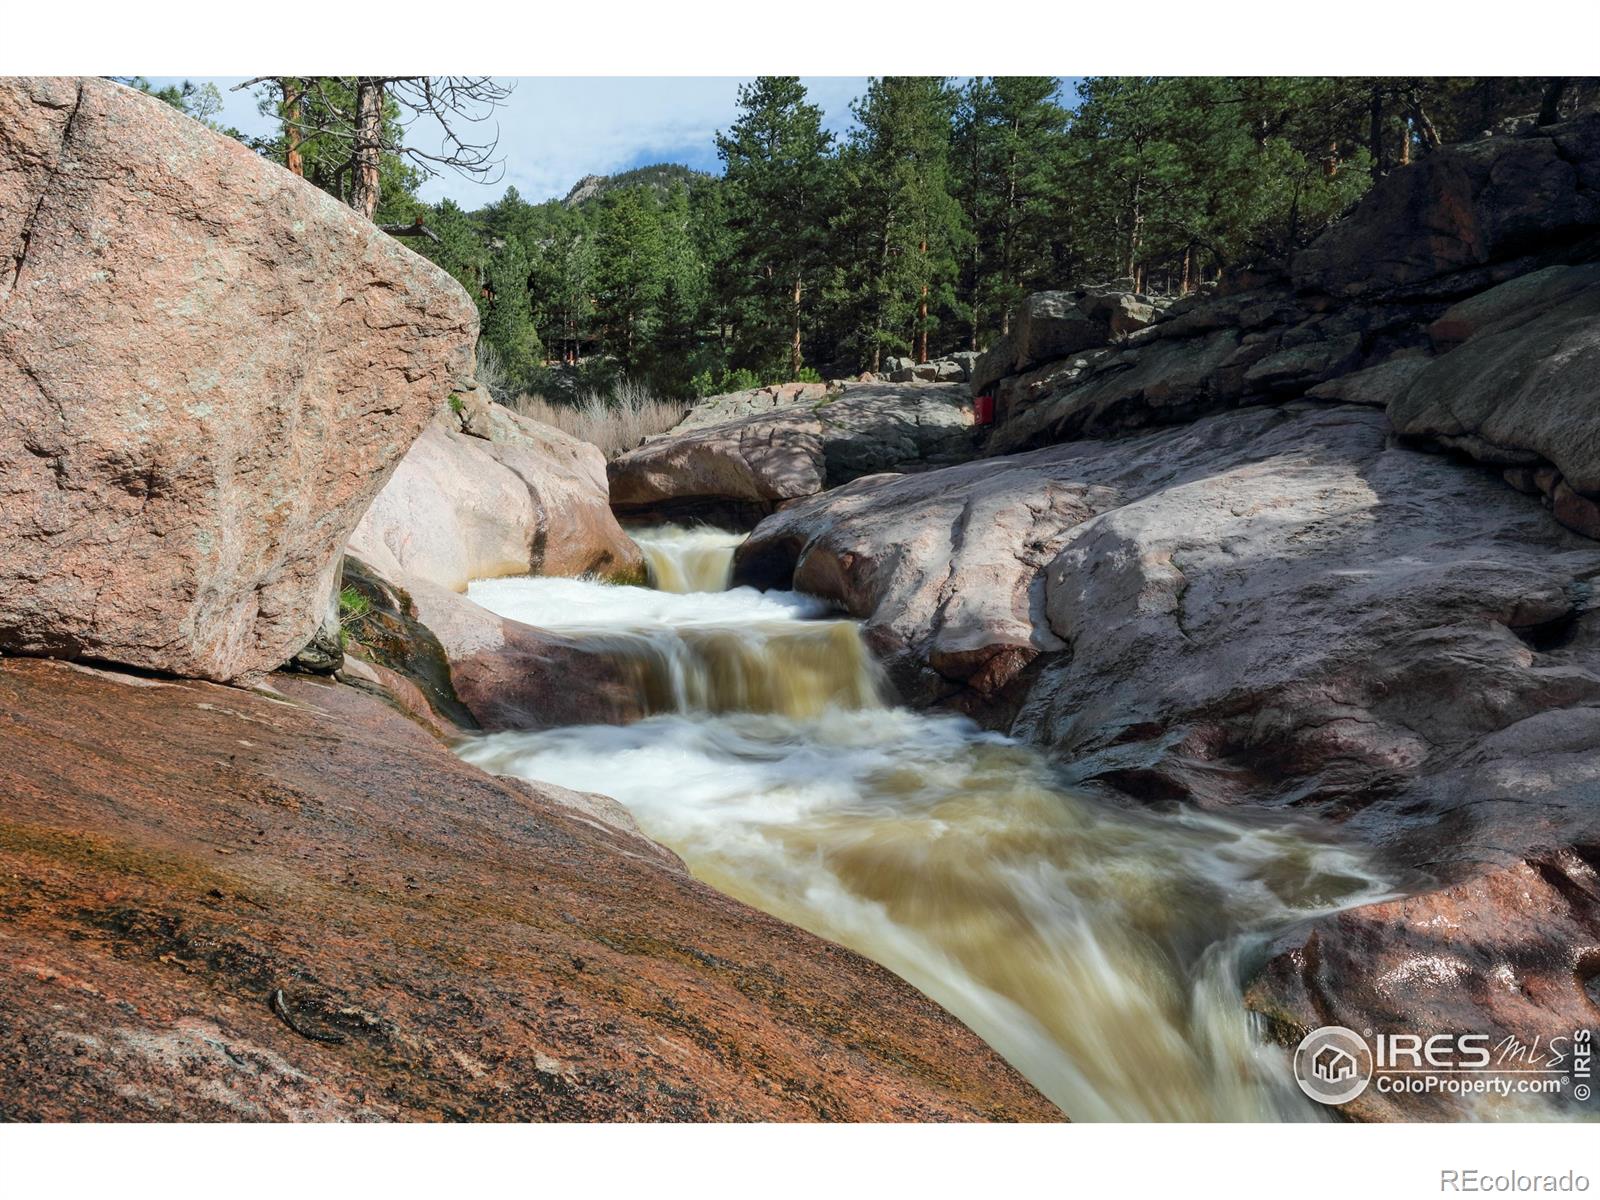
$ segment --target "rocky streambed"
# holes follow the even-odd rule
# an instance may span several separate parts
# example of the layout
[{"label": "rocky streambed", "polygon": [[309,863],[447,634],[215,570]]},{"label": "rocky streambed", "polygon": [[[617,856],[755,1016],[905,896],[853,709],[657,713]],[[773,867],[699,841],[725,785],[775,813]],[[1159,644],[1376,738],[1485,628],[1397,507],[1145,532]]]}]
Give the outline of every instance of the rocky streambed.
[{"label": "rocky streambed", "polygon": [[[1599,398],[1600,115],[1439,150],[1389,177],[1297,259],[1179,299],[1084,287],[1029,297],[1004,338],[976,361],[896,365],[895,379],[724,396],[608,467],[596,449],[494,406],[469,377],[473,304],[448,277],[304,183],[148,98],[103,80],[0,80],[0,245],[17,265],[0,298],[0,623],[0,1113],[22,1119],[1060,1119],[1297,1117],[1321,1114],[1288,1087],[1288,1050],[1312,1027],[1462,1033],[1539,1047],[1600,1023],[1600,402]],[[1338,1111],[1363,1119],[1593,1114],[1562,1095],[1542,1107],[1372,1091]],[[726,518],[740,533],[629,534],[617,517]]]},{"label": "rocky streambed", "polygon": [[[457,746],[465,760],[497,773],[615,797],[650,836],[680,854],[697,879],[885,965],[957,1016],[1075,1120],[1309,1120],[1319,1115],[1285,1071],[1282,1054],[1253,1035],[1240,993],[1241,969],[1260,960],[1270,937],[1308,918],[1392,895],[1392,882],[1370,850],[1337,842],[1305,821],[1204,813],[1183,804],[1155,814],[1116,806],[1066,783],[1062,771],[1027,743],[992,734],[962,716],[925,714],[896,705],[854,622],[836,618],[812,597],[746,588],[669,593],[564,579],[514,578],[473,585],[470,596],[508,617],[577,638],[602,654],[639,660],[655,715],[626,725],[599,724],[471,737]],[[635,532],[657,578],[683,589],[683,563],[717,537]]]},{"label": "rocky streambed", "polygon": [[607,798],[496,778],[452,755],[442,738],[487,725],[552,724],[581,712],[627,714],[634,678],[566,639],[497,617],[458,592],[479,574],[594,571],[638,579],[643,559],[611,515],[598,450],[490,407],[466,373],[477,331],[472,302],[449,277],[319,191],[150,97],[100,79],[0,79],[0,253],[16,266],[0,283],[0,373],[11,399],[0,413],[0,1008],[0,1120],[1059,1120],[1060,1112],[955,1018],[881,966],[711,890]]}]

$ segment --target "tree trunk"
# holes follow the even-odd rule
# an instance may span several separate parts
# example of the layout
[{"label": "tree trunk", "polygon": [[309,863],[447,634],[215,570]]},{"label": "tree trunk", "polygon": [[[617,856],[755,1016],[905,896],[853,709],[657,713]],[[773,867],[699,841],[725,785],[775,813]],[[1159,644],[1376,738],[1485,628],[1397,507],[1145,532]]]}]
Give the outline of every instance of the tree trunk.
[{"label": "tree trunk", "polygon": [[1420,94],[1413,92],[1408,98],[1407,105],[1411,122],[1414,127],[1424,152],[1430,152],[1441,146],[1441,138],[1433,122],[1426,112]]},{"label": "tree trunk", "polygon": [[304,165],[301,151],[302,133],[300,128],[301,118],[301,93],[299,80],[286,77],[280,79],[285,137],[285,166],[295,176],[304,178]]},{"label": "tree trunk", "polygon": [[[927,330],[929,285],[925,280],[921,285],[919,299],[916,362],[928,362],[928,328]],[[919,245],[919,251],[924,260],[925,271],[928,242],[924,238]]]},{"label": "tree trunk", "polygon": [[1142,195],[1141,181],[1136,179],[1132,185],[1130,201],[1129,233],[1128,238],[1127,275],[1134,280],[1136,291],[1139,272],[1140,237],[1142,221],[1141,205]]},{"label": "tree trunk", "polygon": [[1410,161],[1411,135],[1411,129],[1409,123],[1403,123],[1402,127],[1398,160],[1398,165],[1403,166],[1408,165]]},{"label": "tree trunk", "polygon": [[1002,293],[1009,308],[1013,294],[1014,254],[1014,234],[1017,221],[1016,217],[1018,180],[1016,140],[1018,135],[1018,125],[1015,120],[1012,125],[1012,145],[1008,161],[1006,206],[1002,228]]},{"label": "tree trunk", "polygon": [[1385,165],[1384,144],[1382,135],[1384,119],[1383,96],[1379,86],[1375,83],[1371,90],[1369,109],[1369,147],[1372,157],[1371,173],[1375,181],[1385,174]]},{"label": "tree trunk", "polygon": [[979,159],[979,137],[975,126],[970,140],[971,150],[969,169],[969,185],[971,189],[971,219],[973,234],[970,250],[970,293],[969,350],[976,352],[979,344],[981,317],[979,300],[982,274],[982,224],[980,198],[984,182]]},{"label": "tree trunk", "polygon": [[1537,125],[1543,126],[1555,123],[1558,119],[1561,100],[1568,83],[1568,77],[1552,77],[1543,92]]},{"label": "tree trunk", "polygon": [[1192,246],[1186,246],[1183,254],[1180,284],[1180,295],[1189,295],[1191,287]]},{"label": "tree trunk", "polygon": [[380,200],[380,171],[382,144],[382,125],[384,102],[384,85],[361,77],[357,82],[356,121],[353,156],[355,171],[349,206],[372,220]]},{"label": "tree trunk", "polygon": [[802,347],[801,308],[803,291],[801,279],[796,278],[793,285],[792,296],[792,335],[790,359],[790,379],[798,379],[802,364]]}]

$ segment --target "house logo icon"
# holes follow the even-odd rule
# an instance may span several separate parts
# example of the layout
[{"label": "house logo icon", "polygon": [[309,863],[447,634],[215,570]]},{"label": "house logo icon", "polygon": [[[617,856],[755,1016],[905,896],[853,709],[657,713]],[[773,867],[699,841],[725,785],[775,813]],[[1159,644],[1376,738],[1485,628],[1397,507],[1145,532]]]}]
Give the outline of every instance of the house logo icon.
[{"label": "house logo icon", "polygon": [[1324,1026],[1308,1034],[1300,1043],[1295,1053],[1293,1067],[1295,1077],[1302,1091],[1312,1099],[1324,1104],[1339,1105],[1354,1099],[1366,1089],[1373,1072],[1373,1056],[1366,1042],[1358,1033],[1341,1026]]}]

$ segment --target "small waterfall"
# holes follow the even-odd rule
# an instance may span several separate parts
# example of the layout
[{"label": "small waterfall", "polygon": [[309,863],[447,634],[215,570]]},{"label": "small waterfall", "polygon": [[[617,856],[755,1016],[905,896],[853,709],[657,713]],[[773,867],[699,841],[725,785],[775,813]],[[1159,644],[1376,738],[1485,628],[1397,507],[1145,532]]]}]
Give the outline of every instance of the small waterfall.
[{"label": "small waterfall", "polygon": [[725,591],[730,581],[734,551],[743,539],[742,535],[706,527],[689,528],[667,525],[632,531],[632,536],[645,557],[651,586],[660,591],[678,594]]},{"label": "small waterfall", "polygon": [[963,719],[890,707],[856,622],[838,619],[815,597],[726,586],[735,535],[703,530],[638,531],[657,590],[579,580],[524,578],[474,582],[470,597],[504,616],[557,631],[637,670],[637,692],[650,716],[632,723],[493,734],[461,744],[460,755],[490,770],[616,797],[648,833],[680,854],[697,876],[726,893],[877,960],[951,1010],[1076,1120],[1314,1120],[1326,1116],[1294,1088],[1285,1055],[1254,1037],[1238,986],[1244,960],[1297,920],[1385,896],[1389,886],[1363,853],[1331,844],[1294,824],[1187,812],[1125,812],[1063,785],[1043,755]]},{"label": "small waterfall", "polygon": [[789,593],[762,593],[750,588],[679,593],[556,578],[518,578],[474,582],[468,594],[476,602],[511,619],[578,639],[631,670],[646,713],[765,713],[797,718],[814,716],[830,708],[854,710],[882,705],[882,672],[865,647],[855,621],[827,618],[827,606],[814,599]]}]

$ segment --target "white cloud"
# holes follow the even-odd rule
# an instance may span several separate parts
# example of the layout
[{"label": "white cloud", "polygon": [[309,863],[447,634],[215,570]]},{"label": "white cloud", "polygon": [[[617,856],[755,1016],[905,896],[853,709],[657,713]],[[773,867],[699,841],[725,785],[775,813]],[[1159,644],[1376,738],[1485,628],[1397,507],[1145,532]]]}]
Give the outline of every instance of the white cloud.
[{"label": "white cloud", "polygon": [[[505,158],[505,176],[496,186],[479,185],[448,171],[424,184],[420,194],[430,202],[449,195],[465,208],[476,209],[498,197],[509,184],[531,203],[562,196],[585,174],[610,174],[646,162],[673,161],[708,170],[718,169],[713,136],[735,119],[738,84],[746,80],[734,77],[530,77],[518,79],[512,97],[494,116],[500,127],[499,153]],[[837,132],[849,125],[849,103],[866,89],[864,78],[821,77],[806,80],[812,101],[823,107],[827,127]],[[227,90],[240,79],[214,79],[227,105],[220,119],[251,133],[267,133],[271,123],[256,113],[254,99],[247,93]],[[438,132],[419,127],[412,132],[422,143],[438,141]]]}]

